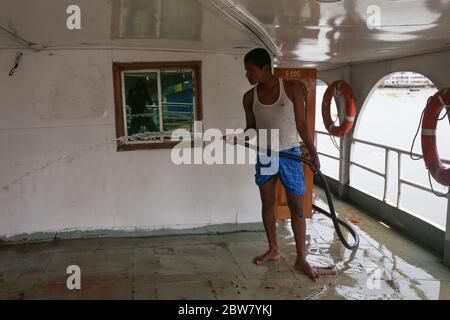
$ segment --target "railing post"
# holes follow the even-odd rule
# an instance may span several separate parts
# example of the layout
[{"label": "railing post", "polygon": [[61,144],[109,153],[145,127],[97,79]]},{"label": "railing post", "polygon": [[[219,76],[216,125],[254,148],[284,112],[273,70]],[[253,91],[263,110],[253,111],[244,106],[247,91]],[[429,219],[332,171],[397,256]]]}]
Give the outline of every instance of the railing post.
[{"label": "railing post", "polygon": [[402,181],[401,183],[402,176],[401,172],[402,168],[401,163],[402,154],[401,152],[397,152],[398,159],[398,163],[397,188],[397,198],[396,207],[399,208],[400,208],[401,189]]},{"label": "railing post", "polygon": [[389,149],[386,148],[385,151],[385,168],[384,183],[383,202],[387,203],[387,193],[389,177],[389,153],[390,153]]},{"label": "railing post", "polygon": [[341,200],[347,198],[347,187],[350,181],[350,159],[351,143],[353,135],[353,130],[345,136],[340,139],[340,152],[339,159],[340,157],[339,168],[339,179],[338,196]]}]

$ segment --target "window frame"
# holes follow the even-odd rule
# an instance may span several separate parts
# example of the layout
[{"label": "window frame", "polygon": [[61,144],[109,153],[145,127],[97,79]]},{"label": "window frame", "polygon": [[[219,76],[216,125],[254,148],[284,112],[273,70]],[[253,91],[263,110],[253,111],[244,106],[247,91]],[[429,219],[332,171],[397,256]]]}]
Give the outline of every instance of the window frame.
[{"label": "window frame", "polygon": [[[115,113],[116,139],[118,139],[125,136],[125,121],[124,123],[125,105],[123,95],[123,78],[122,76],[124,71],[156,70],[159,72],[168,70],[173,71],[192,70],[193,74],[192,88],[193,92],[194,114],[194,121],[202,121],[202,100],[201,77],[201,61],[173,61],[169,62],[133,62],[129,63],[113,62],[113,83],[114,91]],[[152,149],[168,149],[173,147],[179,143],[179,141],[125,143],[119,140],[117,140],[117,151],[151,150]],[[162,104],[158,107],[162,108]],[[158,87],[161,85],[158,82]],[[157,97],[160,99],[163,97]]]}]

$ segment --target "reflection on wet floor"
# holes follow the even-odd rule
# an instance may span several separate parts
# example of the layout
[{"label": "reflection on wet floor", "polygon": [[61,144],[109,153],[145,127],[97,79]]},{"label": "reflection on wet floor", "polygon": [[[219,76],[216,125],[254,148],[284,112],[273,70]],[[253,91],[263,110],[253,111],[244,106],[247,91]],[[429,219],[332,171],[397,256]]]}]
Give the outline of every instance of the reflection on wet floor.
[{"label": "reflection on wet floor", "polygon": [[[336,200],[335,205],[339,213],[354,224],[361,237],[361,244],[357,251],[352,252],[342,246],[334,232],[332,222],[322,215],[316,213],[308,223],[308,260],[323,271],[320,283],[314,283],[293,268],[296,257],[295,244],[289,221],[281,221],[278,225],[278,237],[282,260],[263,266],[252,265],[252,259],[267,249],[267,243],[264,232],[244,232],[208,235],[191,235],[137,238],[100,238],[0,246],[0,298],[5,299],[333,299],[450,299],[450,269],[443,265],[438,255],[402,236],[350,205]],[[69,265],[78,265],[81,269],[81,290],[68,290],[66,286],[67,275],[66,270]]]}]

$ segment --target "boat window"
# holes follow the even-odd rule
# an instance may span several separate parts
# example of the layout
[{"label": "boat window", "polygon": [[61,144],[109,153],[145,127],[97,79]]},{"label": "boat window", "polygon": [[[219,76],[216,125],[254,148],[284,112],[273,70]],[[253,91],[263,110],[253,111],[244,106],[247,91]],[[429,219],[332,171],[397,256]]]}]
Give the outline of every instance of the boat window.
[{"label": "boat window", "polygon": [[[422,113],[427,103],[428,98],[437,92],[437,88],[431,80],[419,73],[403,71],[388,75],[378,82],[366,99],[357,121],[354,133],[354,141],[351,152],[350,185],[391,205],[445,229],[447,206],[447,198],[436,197],[432,192],[417,188],[414,184],[430,188],[428,172],[422,159],[415,161],[410,158],[409,152],[413,140],[418,128]],[[450,160],[450,150],[449,146],[450,129],[447,121],[439,121],[437,131],[437,145],[442,160]],[[419,131],[413,150],[416,158],[422,154],[421,144]],[[431,178],[434,190],[444,193],[448,190],[437,183]],[[364,168],[371,168],[371,172]],[[385,184],[385,175],[387,180]]]},{"label": "boat window", "polygon": [[200,62],[184,62],[182,63],[114,63],[115,98],[116,108],[116,129],[118,141],[118,150],[127,150],[161,148],[169,148],[175,145],[178,141],[172,141],[171,136],[174,130],[182,129],[190,133],[194,131],[194,121],[201,121],[200,78]]}]

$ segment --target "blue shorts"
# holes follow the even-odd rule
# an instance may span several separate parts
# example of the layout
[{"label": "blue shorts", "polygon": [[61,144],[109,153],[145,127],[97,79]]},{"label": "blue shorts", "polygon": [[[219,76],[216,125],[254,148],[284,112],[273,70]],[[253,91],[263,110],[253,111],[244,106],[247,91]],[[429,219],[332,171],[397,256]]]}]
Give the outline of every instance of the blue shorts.
[{"label": "blue shorts", "polygon": [[[271,161],[276,158],[278,159],[278,168],[277,172],[265,175],[261,173],[261,168],[267,168],[271,166],[271,163],[261,163],[259,154],[258,154],[255,168],[256,172],[255,177],[255,182],[259,187],[276,175],[280,178],[281,182],[287,193],[295,195],[304,195],[305,191],[305,182],[303,166],[302,162],[297,160],[276,155],[273,156]],[[302,156],[302,146],[298,146],[289,149],[281,150],[280,152]]]}]

